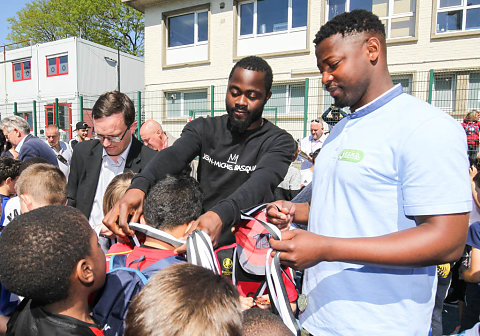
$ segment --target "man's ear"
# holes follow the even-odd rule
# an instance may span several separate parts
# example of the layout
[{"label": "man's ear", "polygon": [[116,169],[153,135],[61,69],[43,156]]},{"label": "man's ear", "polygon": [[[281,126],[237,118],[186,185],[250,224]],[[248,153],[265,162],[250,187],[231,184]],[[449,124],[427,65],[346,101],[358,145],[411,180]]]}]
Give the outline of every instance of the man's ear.
[{"label": "man's ear", "polygon": [[76,276],[83,285],[89,286],[94,282],[94,278],[93,267],[91,263],[92,262],[87,259],[81,259],[77,264],[75,269],[76,275]]},{"label": "man's ear", "polygon": [[378,60],[381,50],[382,46],[380,41],[376,36],[372,36],[367,40],[366,45],[369,59],[371,63],[376,63]]},{"label": "man's ear", "polygon": [[267,103],[270,98],[272,94],[272,93],[273,92],[269,91],[266,96],[265,99],[265,105]]},{"label": "man's ear", "polygon": [[135,121],[135,123],[134,121],[130,127],[130,130],[131,134],[134,134],[135,130],[136,132],[137,126],[138,123]]}]

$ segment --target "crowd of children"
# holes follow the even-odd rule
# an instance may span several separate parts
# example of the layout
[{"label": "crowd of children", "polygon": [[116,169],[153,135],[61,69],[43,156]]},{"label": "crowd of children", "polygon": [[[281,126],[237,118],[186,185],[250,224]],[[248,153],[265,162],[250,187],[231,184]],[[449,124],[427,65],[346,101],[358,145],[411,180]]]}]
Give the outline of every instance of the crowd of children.
[{"label": "crowd of children", "polygon": [[[58,167],[34,159],[24,162],[3,156],[0,160],[0,191],[6,199],[16,195],[14,209],[8,222],[2,226],[0,269],[1,294],[0,299],[0,334],[17,335],[258,335],[268,329],[278,335],[292,335],[279,316],[273,314],[268,290],[258,288],[265,285],[265,274],[249,276],[238,264],[236,273],[248,277],[232,282],[231,272],[234,248],[229,249],[217,262],[221,263],[222,274],[188,263],[185,256],[174,251],[186,241],[189,228],[202,211],[202,193],[197,180],[186,176],[168,176],[153,187],[146,198],[141,225],[147,229],[137,233],[135,242],[116,242],[105,255],[98,241],[98,235],[114,238],[106,227],[92,229],[84,215],[77,209],[66,206],[66,179]],[[113,179],[106,191],[103,205],[106,213],[128,188],[134,173],[123,173]],[[294,304],[298,296],[289,269],[285,269],[290,301]],[[123,303],[125,308],[117,325],[113,320],[113,307]],[[128,283],[138,274],[148,280],[134,285],[136,289],[130,293]],[[117,269],[120,261],[123,271],[132,274],[128,279]],[[263,259],[268,249],[265,245]]]}]

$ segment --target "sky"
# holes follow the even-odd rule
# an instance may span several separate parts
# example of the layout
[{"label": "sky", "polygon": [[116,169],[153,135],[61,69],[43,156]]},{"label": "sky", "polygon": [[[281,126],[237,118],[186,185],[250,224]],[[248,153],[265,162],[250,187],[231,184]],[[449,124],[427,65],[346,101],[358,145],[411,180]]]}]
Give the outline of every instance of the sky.
[{"label": "sky", "polygon": [[6,38],[9,32],[7,18],[15,16],[16,12],[23,8],[25,4],[31,2],[31,0],[0,0],[0,46],[10,43]]}]

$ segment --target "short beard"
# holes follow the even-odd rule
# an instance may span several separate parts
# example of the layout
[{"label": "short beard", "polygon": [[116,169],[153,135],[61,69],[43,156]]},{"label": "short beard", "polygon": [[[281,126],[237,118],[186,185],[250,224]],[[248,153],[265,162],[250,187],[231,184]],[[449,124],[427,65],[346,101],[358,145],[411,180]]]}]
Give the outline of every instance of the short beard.
[{"label": "short beard", "polygon": [[[234,118],[233,113],[234,115],[233,109],[231,110],[227,109],[228,114],[231,127],[232,127],[232,131],[236,132],[237,133],[244,133],[252,123],[258,120],[262,117],[261,114],[257,115],[250,113],[247,119],[242,120],[238,120]],[[251,119],[254,118],[256,119]]]}]

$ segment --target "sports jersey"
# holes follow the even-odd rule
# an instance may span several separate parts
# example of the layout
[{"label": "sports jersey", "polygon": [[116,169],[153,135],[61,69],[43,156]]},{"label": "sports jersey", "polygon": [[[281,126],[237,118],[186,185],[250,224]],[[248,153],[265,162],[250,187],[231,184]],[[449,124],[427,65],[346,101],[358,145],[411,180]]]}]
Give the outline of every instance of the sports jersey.
[{"label": "sports jersey", "polygon": [[148,267],[157,261],[161,260],[168,257],[178,255],[172,250],[166,250],[150,247],[143,245],[139,246],[135,246],[133,249],[129,249],[128,245],[124,244],[117,244],[112,245],[112,246],[106,255],[107,261],[107,273],[109,270],[109,261],[111,254],[128,254],[127,258],[126,263],[129,267],[138,269],[142,270]]},{"label": "sports jersey", "polygon": [[24,299],[14,312],[7,325],[7,331],[6,335],[11,336],[43,336],[47,335],[58,336],[104,336],[103,332],[98,325],[85,322],[69,316],[48,312],[40,305],[28,299]]}]

